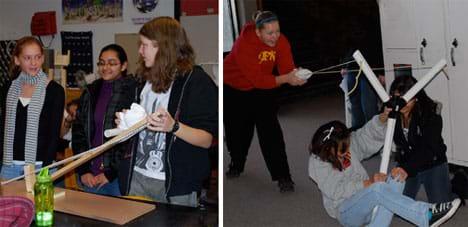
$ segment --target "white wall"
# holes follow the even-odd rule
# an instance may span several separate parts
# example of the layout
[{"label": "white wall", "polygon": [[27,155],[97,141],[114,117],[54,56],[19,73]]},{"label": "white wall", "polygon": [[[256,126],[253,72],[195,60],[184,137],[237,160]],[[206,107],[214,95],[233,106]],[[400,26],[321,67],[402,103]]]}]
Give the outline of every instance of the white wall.
[{"label": "white wall", "polygon": [[[101,23],[77,24],[71,24],[63,25],[62,20],[62,0],[0,0],[0,40],[14,40],[24,36],[30,35],[30,24],[32,16],[35,12],[46,11],[56,11],[57,23],[57,33],[52,43],[51,48],[61,51],[61,44],[60,31],[93,31],[93,60],[95,65],[100,49],[106,45],[114,42],[114,33],[137,33],[142,25],[134,25],[131,20],[131,16],[137,14],[137,11],[130,0],[123,0],[123,22]],[[160,0],[155,12],[155,16],[174,16],[174,1]],[[51,35],[41,38],[46,46],[51,39]],[[140,17],[146,16],[140,13]]]},{"label": "white wall", "polygon": [[[183,27],[184,27],[196,54],[196,62],[203,65],[203,67],[207,73],[211,75],[216,83],[218,80],[218,65],[213,63],[218,63],[218,19],[218,15],[208,15],[204,16],[181,16],[180,20]],[[213,72],[214,69],[216,73]]]},{"label": "white wall", "polygon": [[[93,57],[94,71],[100,49],[106,45],[115,42],[115,34],[137,33],[142,25],[134,25],[131,20],[134,15],[145,16],[145,15],[137,12],[130,0],[124,0],[123,11],[123,22],[103,23],[75,24],[70,24],[64,25],[62,22],[62,7],[61,0],[0,0],[0,40],[14,40],[26,35],[30,35],[30,24],[32,16],[35,12],[46,11],[56,11],[57,23],[57,32],[50,48],[55,49],[61,52],[61,44],[60,31],[93,31]],[[185,29],[197,56],[196,63],[218,62],[218,15],[208,15],[204,16],[181,16],[180,20]],[[155,13],[156,16],[174,16],[174,1],[160,0]],[[42,37],[45,46],[51,41],[51,36]],[[209,74],[213,76],[211,65],[204,67]]]}]

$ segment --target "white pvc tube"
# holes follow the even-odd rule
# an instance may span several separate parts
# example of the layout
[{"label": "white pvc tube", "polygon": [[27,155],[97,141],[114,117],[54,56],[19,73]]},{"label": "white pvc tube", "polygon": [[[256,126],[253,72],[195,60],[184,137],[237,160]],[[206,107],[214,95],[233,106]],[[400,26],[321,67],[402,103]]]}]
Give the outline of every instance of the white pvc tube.
[{"label": "white pvc tube", "polygon": [[119,134],[123,131],[125,130],[123,129],[118,128],[114,128],[112,129],[108,129],[104,131],[104,136],[107,138],[113,137]]},{"label": "white pvc tube", "polygon": [[408,102],[435,77],[446,65],[447,63],[445,59],[441,59],[438,63],[431,68],[414,86],[409,90],[406,93],[402,98],[407,102]]},{"label": "white pvc tube", "polygon": [[390,157],[392,142],[393,144],[393,138],[396,121],[396,119],[392,118],[388,118],[387,122],[387,126],[385,139],[384,146],[381,159],[380,170],[379,172],[382,173],[387,174]]},{"label": "white pvc tube", "polygon": [[353,57],[359,65],[361,69],[362,69],[368,80],[376,91],[383,103],[387,102],[390,98],[386,91],[378,80],[376,76],[362,55],[359,50],[356,50],[353,55]]}]

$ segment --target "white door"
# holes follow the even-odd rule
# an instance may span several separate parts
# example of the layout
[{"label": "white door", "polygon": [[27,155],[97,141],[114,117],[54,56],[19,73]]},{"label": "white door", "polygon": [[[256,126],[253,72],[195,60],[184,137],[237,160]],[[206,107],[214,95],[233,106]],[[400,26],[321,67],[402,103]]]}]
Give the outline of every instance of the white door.
[{"label": "white door", "polygon": [[381,20],[381,29],[383,40],[383,46],[384,50],[389,49],[414,49],[417,47],[415,45],[416,35],[414,15],[414,2],[406,0],[381,0],[379,3],[380,14]]},{"label": "white door", "polygon": [[453,151],[451,161],[461,165],[468,166],[468,104],[467,98],[468,82],[468,26],[466,22],[466,16],[468,12],[468,1],[464,0],[447,0],[447,19],[448,29],[446,46],[448,50],[448,69],[450,77],[450,87],[449,91],[451,102],[452,136]]},{"label": "white door", "polygon": [[[446,41],[445,35],[446,19],[445,2],[440,0],[414,0],[415,5],[416,35],[416,43],[418,55],[418,62],[417,67],[419,68],[414,75],[418,80],[426,74],[430,70],[425,68],[429,68],[433,66],[442,59],[446,59],[447,50],[445,45]],[[449,79],[442,73],[438,74],[424,89],[431,98],[443,104],[442,112],[441,114],[443,121],[442,135],[447,146],[447,151],[449,155],[452,151],[451,130],[450,103],[451,101],[449,97]]]}]

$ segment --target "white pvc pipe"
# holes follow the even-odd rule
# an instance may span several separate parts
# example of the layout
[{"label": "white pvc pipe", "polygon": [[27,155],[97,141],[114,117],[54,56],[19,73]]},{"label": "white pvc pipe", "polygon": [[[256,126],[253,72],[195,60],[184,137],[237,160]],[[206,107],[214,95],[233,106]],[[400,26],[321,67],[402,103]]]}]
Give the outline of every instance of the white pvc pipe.
[{"label": "white pvc pipe", "polygon": [[388,118],[387,122],[387,126],[385,139],[381,162],[380,167],[380,171],[378,172],[382,173],[387,174],[390,157],[392,142],[393,144],[393,138],[396,121],[396,119],[392,118]]},{"label": "white pvc pipe", "polygon": [[435,77],[446,65],[447,63],[445,59],[441,59],[438,63],[431,68],[414,86],[409,90],[406,93],[402,98],[407,102],[408,102]]},{"label": "white pvc pipe", "polygon": [[362,55],[359,50],[356,50],[353,55],[353,57],[359,65],[361,69],[362,69],[368,80],[376,91],[378,95],[383,102],[387,102],[390,98],[386,91],[378,80],[376,76]]},{"label": "white pvc pipe", "polygon": [[125,130],[123,129],[118,128],[114,128],[112,129],[108,129],[104,131],[104,136],[107,138],[113,137],[118,135],[119,134],[123,131]]}]

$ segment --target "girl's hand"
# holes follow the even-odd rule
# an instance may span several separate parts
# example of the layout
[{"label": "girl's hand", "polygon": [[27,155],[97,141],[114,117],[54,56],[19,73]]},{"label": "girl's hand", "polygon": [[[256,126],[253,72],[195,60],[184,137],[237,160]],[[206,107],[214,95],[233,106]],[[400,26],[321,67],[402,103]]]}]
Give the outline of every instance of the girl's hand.
[{"label": "girl's hand", "polygon": [[373,179],[373,183],[380,182],[386,182],[387,176],[386,174],[382,173],[375,173]]},{"label": "girl's hand", "polygon": [[384,111],[379,115],[379,119],[382,123],[386,123],[388,118],[389,113],[393,110],[390,108],[384,107]]},{"label": "girl's hand", "polygon": [[378,182],[386,182],[387,176],[386,174],[381,173],[377,173],[375,174],[374,174],[373,178],[368,179],[363,181],[364,188],[366,188],[372,184]]},{"label": "girl's hand", "polygon": [[292,85],[293,86],[299,86],[305,84],[307,81],[300,78],[296,76],[296,71],[297,73],[298,69],[295,69],[293,70],[287,74],[288,76],[288,84]]},{"label": "girl's hand", "polygon": [[167,110],[163,108],[158,108],[158,110],[154,113],[150,114],[147,118],[148,123],[147,124],[148,129],[153,130],[151,131],[165,132],[169,132],[173,129],[175,122],[175,121]]},{"label": "girl's hand", "polygon": [[116,127],[118,128],[120,124],[120,115],[121,113],[125,113],[129,110],[127,109],[122,109],[122,111],[120,112],[116,112],[115,115],[116,119],[115,120]]},{"label": "girl's hand", "polygon": [[398,182],[403,182],[407,179],[408,175],[406,171],[403,168],[399,167],[395,167],[397,168],[393,168],[391,172],[391,176],[393,179],[397,179]]},{"label": "girl's hand", "polygon": [[83,184],[90,188],[94,188],[95,187],[97,182],[96,181],[93,175],[94,174],[88,173],[81,175],[80,179]]},{"label": "girl's hand", "polygon": [[98,189],[99,189],[106,184],[109,183],[109,182],[104,173],[101,173],[99,174],[94,177],[95,179],[96,184],[97,188]]}]

